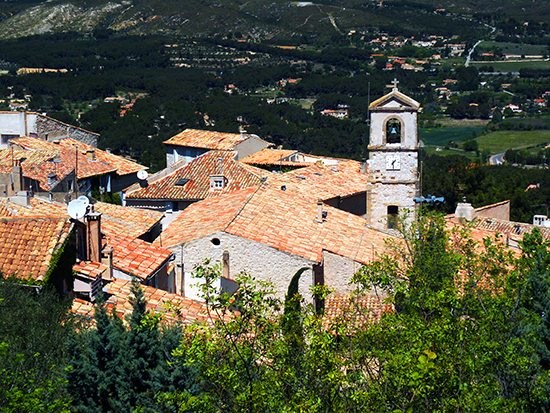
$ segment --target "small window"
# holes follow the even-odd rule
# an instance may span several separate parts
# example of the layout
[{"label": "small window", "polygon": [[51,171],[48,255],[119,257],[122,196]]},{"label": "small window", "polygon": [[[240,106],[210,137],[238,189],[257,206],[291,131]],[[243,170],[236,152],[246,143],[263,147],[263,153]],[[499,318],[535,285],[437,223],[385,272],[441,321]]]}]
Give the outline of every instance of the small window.
[{"label": "small window", "polygon": [[213,238],[212,237],[211,242],[214,246],[218,246],[222,243],[221,242],[219,238]]},{"label": "small window", "polygon": [[393,205],[389,205],[387,209],[388,221],[388,229],[393,229],[397,228],[398,220],[398,206]]},{"label": "small window", "polygon": [[222,176],[211,176],[210,179],[210,187],[213,189],[223,189],[225,186],[225,178]]},{"label": "small window", "polygon": [[8,143],[10,139],[14,138],[18,138],[19,136],[20,135],[12,134],[2,134],[1,137],[1,142],[2,144],[6,144]]},{"label": "small window", "polygon": [[398,119],[392,118],[387,121],[386,126],[386,144],[392,144],[401,143],[402,139],[401,127],[401,123]]}]

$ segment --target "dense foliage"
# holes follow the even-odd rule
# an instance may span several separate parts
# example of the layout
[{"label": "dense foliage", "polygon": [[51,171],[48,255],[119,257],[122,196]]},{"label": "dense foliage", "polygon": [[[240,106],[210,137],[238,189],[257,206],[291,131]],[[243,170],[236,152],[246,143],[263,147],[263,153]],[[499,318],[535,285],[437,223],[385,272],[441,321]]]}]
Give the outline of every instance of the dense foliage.
[{"label": "dense foliage", "polygon": [[[291,285],[285,303],[273,297],[269,285],[245,276],[240,279],[241,289],[232,299],[210,296],[215,292],[206,286],[211,311],[223,312],[236,305],[241,312],[229,321],[218,322],[215,329],[192,327],[182,343],[178,354],[198,369],[203,391],[198,397],[179,391],[172,395],[182,411],[218,412],[263,411],[283,412],[370,411],[391,412],[473,411],[545,411],[550,389],[547,313],[550,304],[548,288],[549,264],[548,246],[537,231],[525,238],[521,255],[516,256],[497,239],[473,240],[467,228],[458,227],[447,233],[442,218],[429,217],[405,231],[402,242],[393,246],[393,252],[359,271],[354,278],[358,295],[378,293],[394,308],[375,323],[370,308],[362,307],[360,299],[352,300],[348,311],[333,319],[321,317],[308,305],[296,308],[296,298]],[[217,271],[202,269],[213,279]]]},{"label": "dense foliage", "polygon": [[132,287],[132,299],[133,311],[129,317],[127,327],[119,316],[108,313],[105,302],[101,301],[97,304],[94,317],[96,324],[95,328],[75,332],[72,337],[68,362],[71,367],[68,373],[68,389],[73,401],[73,412],[117,412],[138,410],[144,412],[168,412],[172,409],[158,401],[159,393],[180,390],[185,390],[192,394],[196,391],[192,372],[192,368],[179,364],[172,365],[172,351],[177,348],[181,339],[182,328],[178,325],[160,326],[157,320],[148,316],[143,291],[137,282]]},{"label": "dense foliage", "polygon": [[70,307],[70,300],[61,300],[54,289],[22,284],[20,280],[8,278],[0,278],[0,412],[68,412],[69,398],[65,389],[64,370],[66,363],[67,337],[73,330],[74,326],[72,318],[68,311]]}]

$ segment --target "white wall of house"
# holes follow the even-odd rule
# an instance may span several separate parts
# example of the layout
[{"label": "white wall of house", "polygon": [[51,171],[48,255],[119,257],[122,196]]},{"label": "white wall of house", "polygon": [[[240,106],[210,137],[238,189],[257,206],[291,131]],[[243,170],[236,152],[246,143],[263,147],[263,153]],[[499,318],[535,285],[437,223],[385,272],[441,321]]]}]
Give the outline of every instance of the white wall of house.
[{"label": "white wall of house", "polygon": [[2,112],[0,115],[0,134],[1,138],[0,143],[0,149],[8,149],[8,139],[13,137],[30,136],[36,136],[36,130],[37,114],[22,112]]},{"label": "white wall of house", "polygon": [[[274,284],[278,297],[284,299],[292,276],[302,267],[311,267],[315,263],[302,257],[284,252],[261,243],[222,232],[218,232],[211,235],[188,242],[181,246],[176,246],[171,249],[176,256],[175,263],[184,262],[185,272],[192,272],[195,266],[203,264],[206,258],[212,259],[212,264],[221,263],[224,250],[229,251],[230,278],[234,279],[239,273],[246,272],[259,280],[270,281]],[[312,302],[310,289],[313,284],[313,274],[312,270],[305,271],[300,280],[299,291],[308,302]],[[177,290],[181,289],[181,283],[178,279]]]},{"label": "white wall of house", "polygon": [[[203,278],[196,277],[192,272],[187,272],[186,270],[184,278],[184,286],[183,295],[188,298],[200,301],[204,301],[203,295],[201,290],[201,286],[204,282]],[[213,287],[218,291],[232,293],[238,290],[238,285],[236,281],[220,277],[213,283]]]},{"label": "white wall of house", "polygon": [[250,135],[249,138],[236,145],[234,149],[237,151],[237,160],[242,159],[263,149],[267,148],[269,144],[261,139],[255,135]]},{"label": "white wall of house", "polygon": [[324,280],[325,284],[337,294],[341,295],[350,294],[354,289],[356,287],[350,284],[354,274],[361,268],[362,264],[356,262],[349,258],[324,250],[323,253],[323,264]]}]

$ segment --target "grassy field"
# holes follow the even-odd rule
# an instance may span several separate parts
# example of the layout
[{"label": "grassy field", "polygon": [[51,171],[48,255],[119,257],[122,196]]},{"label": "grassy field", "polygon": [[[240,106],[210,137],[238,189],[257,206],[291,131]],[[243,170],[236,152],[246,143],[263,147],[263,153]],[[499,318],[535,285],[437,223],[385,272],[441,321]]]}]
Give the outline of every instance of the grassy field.
[{"label": "grassy field", "polygon": [[524,61],[515,62],[503,61],[472,62],[472,65],[477,67],[486,66],[492,66],[496,72],[518,72],[521,68],[542,69],[550,69],[550,61],[532,61],[526,60]]},{"label": "grassy field", "polygon": [[475,161],[476,157],[476,154],[472,152],[467,152],[456,150],[447,149],[443,149],[432,147],[426,147],[422,148],[424,149],[427,155],[449,156],[450,155],[459,155],[464,156],[468,158],[472,161]]},{"label": "grassy field", "polygon": [[449,141],[453,141],[458,142],[468,138],[475,132],[477,136],[484,128],[480,125],[475,127],[452,127],[430,128],[419,129],[419,139],[423,141],[425,145],[432,146],[446,146]]},{"label": "grassy field", "polygon": [[534,146],[549,144],[550,142],[550,130],[537,130],[535,131],[499,131],[490,133],[477,138],[480,150],[488,149],[493,154],[501,153],[510,148],[516,148],[527,149]]},{"label": "grassy field", "polygon": [[522,55],[520,54],[531,55],[544,55],[547,50],[547,46],[543,45],[535,45],[516,43],[497,42],[489,41],[484,41],[479,45],[480,49],[489,49],[496,46],[501,49],[504,54],[515,54]]}]

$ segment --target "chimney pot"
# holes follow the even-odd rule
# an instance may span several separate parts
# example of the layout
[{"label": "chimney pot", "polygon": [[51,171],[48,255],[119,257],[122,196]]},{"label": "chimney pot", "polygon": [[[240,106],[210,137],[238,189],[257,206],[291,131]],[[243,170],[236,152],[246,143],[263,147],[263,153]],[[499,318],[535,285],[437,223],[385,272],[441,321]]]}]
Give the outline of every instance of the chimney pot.
[{"label": "chimney pot", "polygon": [[317,218],[316,216],[315,222],[322,223],[323,221],[323,207],[322,209],[323,204],[322,200],[318,200],[317,203]]}]

